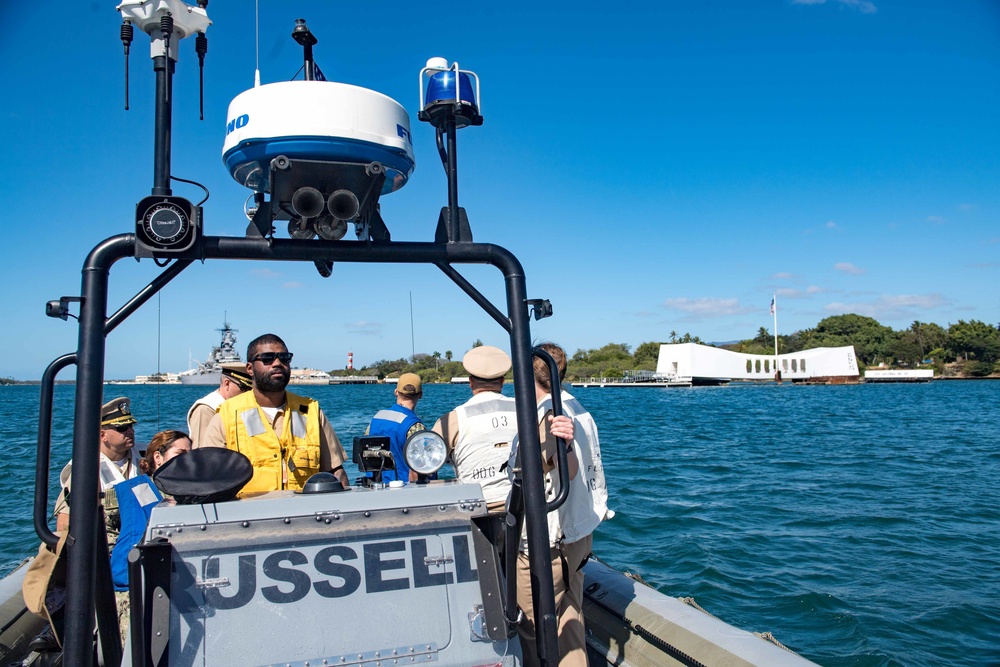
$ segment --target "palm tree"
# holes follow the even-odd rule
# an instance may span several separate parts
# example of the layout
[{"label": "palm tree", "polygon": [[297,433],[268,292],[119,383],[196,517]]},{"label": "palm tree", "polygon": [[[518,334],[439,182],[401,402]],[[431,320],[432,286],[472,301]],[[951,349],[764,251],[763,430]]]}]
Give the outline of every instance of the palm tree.
[{"label": "palm tree", "polygon": [[447,350],[445,353],[446,360],[451,363],[453,356],[453,354],[451,350]]}]

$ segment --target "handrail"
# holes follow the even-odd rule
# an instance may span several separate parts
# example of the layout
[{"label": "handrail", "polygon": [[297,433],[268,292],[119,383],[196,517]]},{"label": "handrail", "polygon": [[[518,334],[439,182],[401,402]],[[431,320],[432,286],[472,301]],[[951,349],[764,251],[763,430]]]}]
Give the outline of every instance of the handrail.
[{"label": "handrail", "polygon": [[41,380],[37,447],[34,504],[34,524],[35,530],[42,542],[53,548],[57,545],[59,538],[48,526],[48,496],[51,444],[52,416],[54,385],[57,374],[65,367],[76,363],[77,357],[75,353],[69,353],[56,358],[46,369]]},{"label": "handrail", "polygon": [[[34,523],[35,531],[43,542],[54,549],[59,538],[48,526],[48,494],[51,446],[51,429],[55,376],[66,366],[77,363],[77,353],[69,353],[55,359],[47,368],[41,380],[34,503]],[[104,321],[104,336],[108,335],[123,321],[193,262],[188,259],[180,259],[171,265],[148,284],[114,314]]]},{"label": "handrail", "polygon": [[[557,449],[556,453],[559,484],[559,490],[554,498],[546,503],[546,512],[553,512],[563,505],[568,496],[570,483],[568,467],[567,444],[564,439],[557,437]],[[558,365],[549,353],[539,347],[532,347],[532,355],[543,360],[549,368],[549,374],[551,385],[552,410],[554,416],[563,416],[563,411],[561,397],[561,388]]]}]

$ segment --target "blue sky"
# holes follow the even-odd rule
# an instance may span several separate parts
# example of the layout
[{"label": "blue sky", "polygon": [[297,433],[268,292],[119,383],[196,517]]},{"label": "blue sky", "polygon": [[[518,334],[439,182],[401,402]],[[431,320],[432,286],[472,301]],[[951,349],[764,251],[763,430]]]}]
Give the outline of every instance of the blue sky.
[{"label": "blue sky", "polygon": [[[811,327],[824,317],[854,311],[898,329],[917,319],[947,325],[964,318],[1000,322],[1000,8],[994,0],[757,0],[609,3],[510,3],[448,11],[408,4],[260,0],[260,69],[263,83],[291,79],[301,63],[301,51],[289,37],[295,18],[304,17],[317,37],[316,59],[329,79],[371,88],[398,100],[410,114],[418,167],[405,189],[382,198],[382,214],[396,240],[432,240],[437,216],[448,195],[430,126],[416,120],[418,70],[431,55],[454,60],[482,77],[484,126],[459,131],[460,203],[467,208],[476,240],[501,244],[517,254],[526,268],[529,297],[551,299],[556,315],[533,325],[533,337],[575,349],[667,339],[671,330],[718,342],[745,338],[773,325],[768,306],[777,292],[779,334]],[[40,3],[3,3],[0,17],[11,29],[2,41],[2,175],[7,224],[1,277],[6,286],[0,376],[37,379],[50,360],[76,348],[76,324],[44,317],[45,301],[79,293],[81,264],[88,250],[105,237],[133,230],[134,204],[152,188],[152,73],[146,37],[136,36],[131,59],[131,111],[123,111],[124,64],[114,4],[94,1],[55,21]],[[341,368],[352,350],[356,364],[450,349],[459,358],[476,339],[506,347],[506,335],[439,271],[430,267],[337,265],[331,279],[322,280],[311,265],[214,262],[191,267],[109,338],[107,378],[182,369],[207,355],[225,316],[239,331],[240,346],[267,330],[285,337],[300,367]],[[230,178],[220,160],[228,102],[252,84],[255,58],[253,2],[211,2],[204,121],[198,121],[196,60],[193,39],[184,40],[175,83],[173,174],[204,183],[213,193],[205,208],[206,234],[243,235],[245,189]],[[150,261],[125,260],[112,269],[112,306],[122,304],[159,272]],[[488,267],[466,267],[463,272],[499,305],[503,303],[499,273]],[[198,200],[200,191],[177,183],[174,193]]]}]

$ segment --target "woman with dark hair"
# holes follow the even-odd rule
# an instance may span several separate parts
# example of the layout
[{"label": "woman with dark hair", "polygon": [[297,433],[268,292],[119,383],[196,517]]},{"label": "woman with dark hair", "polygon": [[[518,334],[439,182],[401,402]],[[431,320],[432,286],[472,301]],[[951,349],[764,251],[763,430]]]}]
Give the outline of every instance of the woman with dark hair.
[{"label": "woman with dark hair", "polygon": [[144,457],[139,461],[139,467],[143,474],[151,475],[162,465],[167,461],[181,454],[189,452],[193,446],[190,438],[185,432],[176,430],[165,430],[154,435],[146,450]]}]

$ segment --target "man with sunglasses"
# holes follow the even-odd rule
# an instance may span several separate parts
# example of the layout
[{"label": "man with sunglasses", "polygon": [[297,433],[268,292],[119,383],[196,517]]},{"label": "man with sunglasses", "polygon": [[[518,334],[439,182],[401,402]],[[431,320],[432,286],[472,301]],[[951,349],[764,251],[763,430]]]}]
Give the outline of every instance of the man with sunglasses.
[{"label": "man with sunglasses", "polygon": [[199,399],[193,404],[189,410],[187,418],[188,432],[192,442],[196,446],[203,440],[205,432],[212,419],[223,402],[240,394],[252,388],[252,378],[244,363],[239,362],[221,363],[221,376],[218,389]]},{"label": "man with sunglasses", "polygon": [[[99,433],[100,485],[103,494],[102,505],[105,515],[109,548],[114,545],[120,531],[120,518],[117,499],[113,487],[118,483],[140,475],[138,454],[135,450],[134,425],[137,421],[131,413],[129,398],[119,397],[103,405],[101,409],[101,428]],[[63,469],[60,475],[62,490],[56,502],[55,511],[58,531],[67,529],[69,524],[69,504],[72,460]]]},{"label": "man with sunglasses", "polygon": [[332,472],[346,488],[350,484],[342,465],[345,459],[344,450],[333,428],[315,400],[285,391],[290,378],[292,356],[282,339],[273,334],[265,334],[253,340],[248,347],[246,368],[252,379],[252,389],[224,402],[207,428],[202,442],[195,443],[195,447],[226,447],[240,452],[249,458],[254,467],[254,475],[239,493],[240,497],[277,490],[300,490],[311,475],[319,471]]}]

